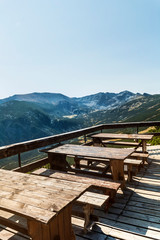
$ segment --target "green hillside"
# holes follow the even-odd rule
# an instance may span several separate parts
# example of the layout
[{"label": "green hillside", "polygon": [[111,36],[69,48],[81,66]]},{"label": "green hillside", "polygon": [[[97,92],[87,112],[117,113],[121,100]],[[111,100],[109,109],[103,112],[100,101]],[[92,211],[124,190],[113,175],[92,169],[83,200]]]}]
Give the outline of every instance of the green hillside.
[{"label": "green hillside", "polygon": [[85,117],[86,119],[86,125],[97,124],[107,123],[118,122],[131,122],[136,121],[134,122],[143,121],[159,121],[160,119],[160,95],[154,95],[152,96],[143,96],[129,102],[117,108],[111,110],[103,111],[97,111],[89,114]]},{"label": "green hillside", "polygon": [[30,102],[16,101],[9,101],[11,102],[4,103],[0,105],[0,146],[6,145],[10,144],[29,140],[48,136],[64,132],[73,130],[81,127],[78,120],[73,119],[57,118],[57,114],[54,115],[54,106],[52,110],[50,105],[45,108],[43,103],[42,105]]}]

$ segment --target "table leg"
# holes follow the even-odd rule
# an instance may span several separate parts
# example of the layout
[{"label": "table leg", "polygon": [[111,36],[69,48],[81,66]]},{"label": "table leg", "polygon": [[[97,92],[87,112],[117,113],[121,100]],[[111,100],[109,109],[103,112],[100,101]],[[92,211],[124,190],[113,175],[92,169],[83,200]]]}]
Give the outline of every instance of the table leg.
[{"label": "table leg", "polygon": [[74,157],[75,167],[75,168],[80,169],[80,158],[76,156]]},{"label": "table leg", "polygon": [[34,240],[75,240],[76,238],[74,232],[72,228],[71,219],[72,206],[71,204],[65,208],[58,214],[47,224],[39,222],[35,220],[28,220],[28,233],[30,237]]},{"label": "table leg", "polygon": [[144,140],[142,140],[142,152],[145,153],[146,151],[146,141]]},{"label": "table leg", "polygon": [[128,182],[131,182],[132,180],[133,173],[133,169],[132,164],[129,164],[127,165],[128,169]]},{"label": "table leg", "polygon": [[68,165],[68,164],[66,160],[66,155],[53,153],[48,153],[48,156],[50,164],[51,169],[66,171],[67,171]]},{"label": "table leg", "polygon": [[93,138],[93,146],[102,146],[102,144],[101,139],[97,138]]},{"label": "table leg", "polygon": [[43,238],[42,227],[41,222],[40,222],[33,220],[29,220],[27,221],[28,229],[28,233],[30,237],[34,240],[43,240]]},{"label": "table leg", "polygon": [[114,181],[120,181],[122,183],[121,188],[123,189],[125,186],[124,169],[124,162],[121,160],[110,160],[110,163],[112,175]]},{"label": "table leg", "polygon": [[[52,223],[47,224],[39,222],[35,220],[29,220],[27,221],[28,225],[28,233],[32,240],[59,240],[61,239],[59,233],[58,229],[58,225],[57,218],[55,218],[50,222]],[[55,231],[51,231],[51,226],[54,230]]]}]

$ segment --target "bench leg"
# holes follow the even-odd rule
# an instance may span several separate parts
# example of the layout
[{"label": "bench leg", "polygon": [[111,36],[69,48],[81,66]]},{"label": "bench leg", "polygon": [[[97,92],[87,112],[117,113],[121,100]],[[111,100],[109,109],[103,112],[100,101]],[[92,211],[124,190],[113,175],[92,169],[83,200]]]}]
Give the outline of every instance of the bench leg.
[{"label": "bench leg", "polygon": [[90,217],[93,212],[93,206],[90,204],[85,204],[87,205],[83,206],[83,211],[85,218],[84,227],[84,231],[86,234],[88,230],[87,229],[88,226],[90,225],[91,221]]},{"label": "bench leg", "polygon": [[74,160],[75,162],[75,168],[80,169],[80,159],[79,158],[75,156]]},{"label": "bench leg", "polygon": [[109,195],[109,201],[112,205],[115,201],[116,191],[115,190],[107,189],[105,191],[104,189],[104,194],[107,195]]},{"label": "bench leg", "polygon": [[145,154],[146,150],[146,141],[144,140],[142,140],[142,152],[144,152]]},{"label": "bench leg", "polygon": [[128,182],[131,182],[132,181],[133,171],[132,164],[127,164],[128,170]]}]

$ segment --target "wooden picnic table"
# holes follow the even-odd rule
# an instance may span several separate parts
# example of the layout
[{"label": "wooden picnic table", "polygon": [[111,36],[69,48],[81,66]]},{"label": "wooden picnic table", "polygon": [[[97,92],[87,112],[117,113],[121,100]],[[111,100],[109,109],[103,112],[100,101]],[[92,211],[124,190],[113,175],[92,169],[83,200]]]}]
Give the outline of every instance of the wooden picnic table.
[{"label": "wooden picnic table", "polygon": [[63,240],[69,240],[76,239],[72,229],[71,221],[71,217],[72,203],[84,193],[91,185],[82,183],[68,181],[66,180],[50,178],[46,178],[39,176],[27,174],[4,170],[0,169],[0,211],[8,213],[12,213],[16,215],[24,218],[27,222],[27,229],[25,229],[21,226],[17,227],[20,222],[14,225],[11,219],[7,219],[0,217],[0,224],[4,225],[17,230],[21,229],[23,233],[30,236],[34,240],[56,240],[54,239]]},{"label": "wooden picnic table", "polygon": [[[119,134],[109,133],[97,133],[99,134],[95,134],[91,136],[93,139],[94,144],[98,144],[97,143],[104,145],[103,144],[103,140],[112,139],[117,139],[136,140],[136,141],[140,140],[139,144],[137,144],[135,143],[136,148],[137,147],[142,146],[142,152],[146,152],[147,151],[146,147],[147,143],[147,141],[152,139],[153,135],[137,134],[121,134],[117,133]],[[132,147],[132,145],[134,146],[134,142],[133,144],[131,143],[128,143],[128,145],[130,144]],[[113,143],[109,141],[107,142],[106,143],[111,144]],[[117,142],[113,142],[114,143],[116,143]],[[104,143],[105,144],[105,141]],[[124,143],[125,145],[125,142]]]},{"label": "wooden picnic table", "polygon": [[121,181],[123,187],[125,185],[124,172],[124,160],[131,155],[134,151],[134,149],[105,148],[99,147],[87,146],[68,144],[66,144],[52,149],[46,150],[43,151],[49,154],[48,155],[51,166],[52,169],[65,171],[72,170],[68,163],[67,164],[66,157],[67,155],[71,155],[75,157],[90,157],[94,158],[101,163],[107,163],[107,165],[109,161],[111,167],[112,175],[114,181]]}]

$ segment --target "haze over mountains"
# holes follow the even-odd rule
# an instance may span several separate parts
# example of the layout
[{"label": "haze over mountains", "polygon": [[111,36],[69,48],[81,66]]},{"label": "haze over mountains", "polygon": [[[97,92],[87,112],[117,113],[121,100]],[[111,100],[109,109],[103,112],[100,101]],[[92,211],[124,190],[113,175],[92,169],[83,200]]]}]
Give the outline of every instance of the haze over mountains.
[{"label": "haze over mountains", "polygon": [[124,91],[119,93],[100,93],[78,98],[71,98],[61,94],[53,93],[33,93],[21,95],[16,95],[0,100],[0,146],[4,145],[33,139],[78,129],[98,124],[105,123],[129,121],[139,121],[160,120],[160,95],[138,94],[140,93],[135,94],[128,91]]}]

